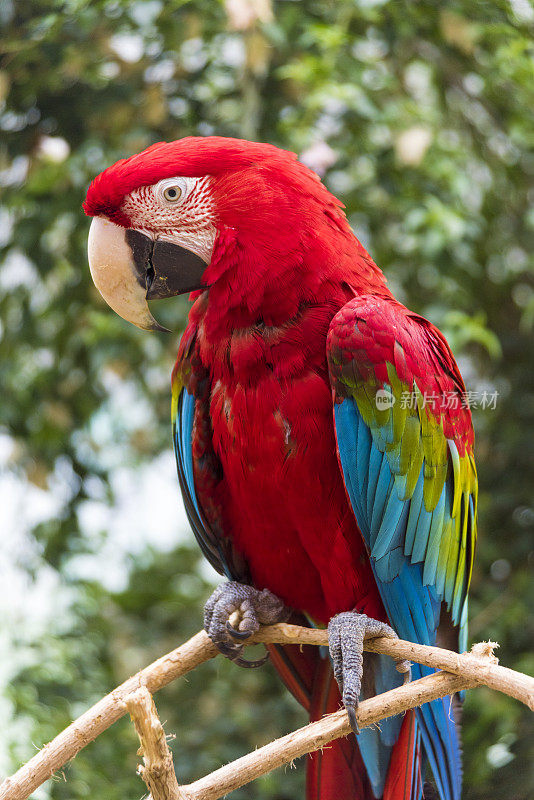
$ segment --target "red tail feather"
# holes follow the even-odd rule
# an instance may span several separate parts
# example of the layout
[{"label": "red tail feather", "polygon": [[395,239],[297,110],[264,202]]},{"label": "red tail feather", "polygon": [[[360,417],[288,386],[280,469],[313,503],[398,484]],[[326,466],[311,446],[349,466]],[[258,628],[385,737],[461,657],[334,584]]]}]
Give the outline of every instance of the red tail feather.
[{"label": "red tail feather", "polygon": [[422,784],[421,775],[421,753],[416,731],[417,725],[414,711],[406,712],[398,740],[393,750],[388,771],[387,779],[384,789],[383,800],[409,800],[420,797]]}]

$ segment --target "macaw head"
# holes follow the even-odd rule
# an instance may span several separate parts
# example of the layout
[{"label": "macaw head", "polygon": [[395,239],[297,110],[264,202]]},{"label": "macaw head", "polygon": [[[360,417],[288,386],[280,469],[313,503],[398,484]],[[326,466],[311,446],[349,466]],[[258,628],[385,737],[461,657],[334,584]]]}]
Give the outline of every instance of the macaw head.
[{"label": "macaw head", "polygon": [[297,160],[295,155],[270,145],[219,137],[189,137],[175,142],[155,144],[140,154],[118,162],[96,177],[89,188],[84,205],[85,214],[93,217],[89,235],[89,263],[94,282],[107,303],[123,318],[144,329],[160,329],[149,310],[147,300],[163,298],[212,286],[222,273],[221,261],[232,262],[247,265],[248,275],[233,276],[234,283],[253,282],[250,273],[255,271],[255,280],[261,279],[262,268],[267,280],[267,271],[308,245],[329,216],[329,224],[350,232],[339,202],[326,189],[315,174]]}]

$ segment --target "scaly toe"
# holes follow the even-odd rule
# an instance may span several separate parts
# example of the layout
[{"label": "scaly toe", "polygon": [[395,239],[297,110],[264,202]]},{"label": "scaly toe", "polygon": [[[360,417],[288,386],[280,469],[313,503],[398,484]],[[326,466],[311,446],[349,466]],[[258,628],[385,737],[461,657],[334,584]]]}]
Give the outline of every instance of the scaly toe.
[{"label": "scaly toe", "polygon": [[[330,657],[332,662],[334,674],[342,696],[343,703],[348,715],[351,727],[355,734],[359,733],[357,712],[361,689],[363,669],[363,648],[364,638],[373,638],[381,636],[392,638],[397,638],[395,631],[385,623],[355,612],[344,612],[333,617],[330,621],[328,627]],[[402,660],[397,662],[396,667],[398,671],[403,672],[410,678],[410,662]]]}]

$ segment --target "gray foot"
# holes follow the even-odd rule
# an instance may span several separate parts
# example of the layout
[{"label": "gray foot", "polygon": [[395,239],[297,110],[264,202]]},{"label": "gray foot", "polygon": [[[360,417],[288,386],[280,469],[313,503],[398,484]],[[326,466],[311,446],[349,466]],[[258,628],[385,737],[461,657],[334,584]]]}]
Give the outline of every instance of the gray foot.
[{"label": "gray foot", "polygon": [[221,653],[240,666],[251,668],[259,667],[268,660],[268,654],[263,658],[256,661],[250,661],[242,658],[243,646],[242,642],[258,631],[261,625],[275,624],[288,618],[290,611],[276,596],[266,589],[261,591],[237,582],[229,581],[217,587],[208,600],[204,609],[204,629]]},{"label": "gray foot", "polygon": [[[348,714],[353,733],[358,734],[359,730],[356,713],[360,696],[363,668],[363,644],[364,638],[373,638],[382,636],[394,638],[398,638],[394,630],[387,624],[355,612],[345,612],[337,615],[330,620],[328,627],[330,657],[332,662],[334,674],[342,696],[343,703]],[[406,679],[410,680],[410,661],[398,660],[396,666],[397,670],[406,674]]]}]

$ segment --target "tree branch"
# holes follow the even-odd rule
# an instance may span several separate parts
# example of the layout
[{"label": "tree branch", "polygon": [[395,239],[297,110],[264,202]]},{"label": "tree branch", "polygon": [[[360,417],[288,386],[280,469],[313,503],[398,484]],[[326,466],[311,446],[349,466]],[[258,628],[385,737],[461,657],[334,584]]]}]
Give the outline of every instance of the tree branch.
[{"label": "tree branch", "polygon": [[126,698],[125,705],[133,722],[141,743],[139,755],[143,755],[143,764],[138,766],[138,773],[145,782],[150,793],[151,800],[185,800],[177,781],[174,769],[172,754],[169,749],[165,733],[157,712],[152,696],[145,687],[141,687]]},{"label": "tree branch", "polygon": [[[405,659],[467,678],[476,685],[484,685],[508,695],[522,702],[534,712],[534,678],[499,665],[498,660],[493,654],[493,650],[499,645],[491,642],[474,644],[470,652],[461,654],[438,647],[422,645],[398,639],[381,637],[373,639],[367,639],[364,643],[364,650],[388,655],[392,657]],[[326,629],[307,628],[286,624],[277,624],[262,629],[254,638],[254,642],[293,644],[328,645],[328,633]]]},{"label": "tree branch", "polygon": [[[344,709],[328,715],[316,722],[309,724],[242,757],[191,784],[180,787],[181,800],[216,800],[266,773],[310,752],[320,749],[335,739],[352,734],[347,714]],[[472,683],[461,677],[439,672],[412,682],[364,701],[359,705],[357,717],[360,729],[377,723],[381,720],[435,699],[471,687]]]},{"label": "tree branch", "polygon": [[[126,713],[125,698],[143,685],[152,693],[217,655],[218,651],[204,632],[200,632],[187,642],[139,672],[97,703],[63,731],[14,774],[0,785],[0,800],[26,800],[34,790],[48,779],[88,744]],[[534,679],[498,665],[490,644],[475,645],[471,653],[460,655],[451,651],[388,638],[365,640],[364,649],[414,661],[461,676],[457,683],[451,682],[442,695],[459,690],[456,686],[486,685],[520,700],[534,710]],[[248,644],[259,642],[318,645],[327,643],[327,631],[282,624],[262,629]],[[394,691],[418,692],[419,681],[415,681]],[[188,791],[200,785],[205,778],[189,786]],[[382,702],[379,697],[365,702]],[[429,700],[415,700],[413,706]],[[318,728],[312,728],[313,735],[317,735]],[[204,797],[216,797],[212,793]],[[360,709],[367,708],[362,702]],[[383,717],[395,712],[388,711]],[[298,756],[290,755],[289,760]]]}]

